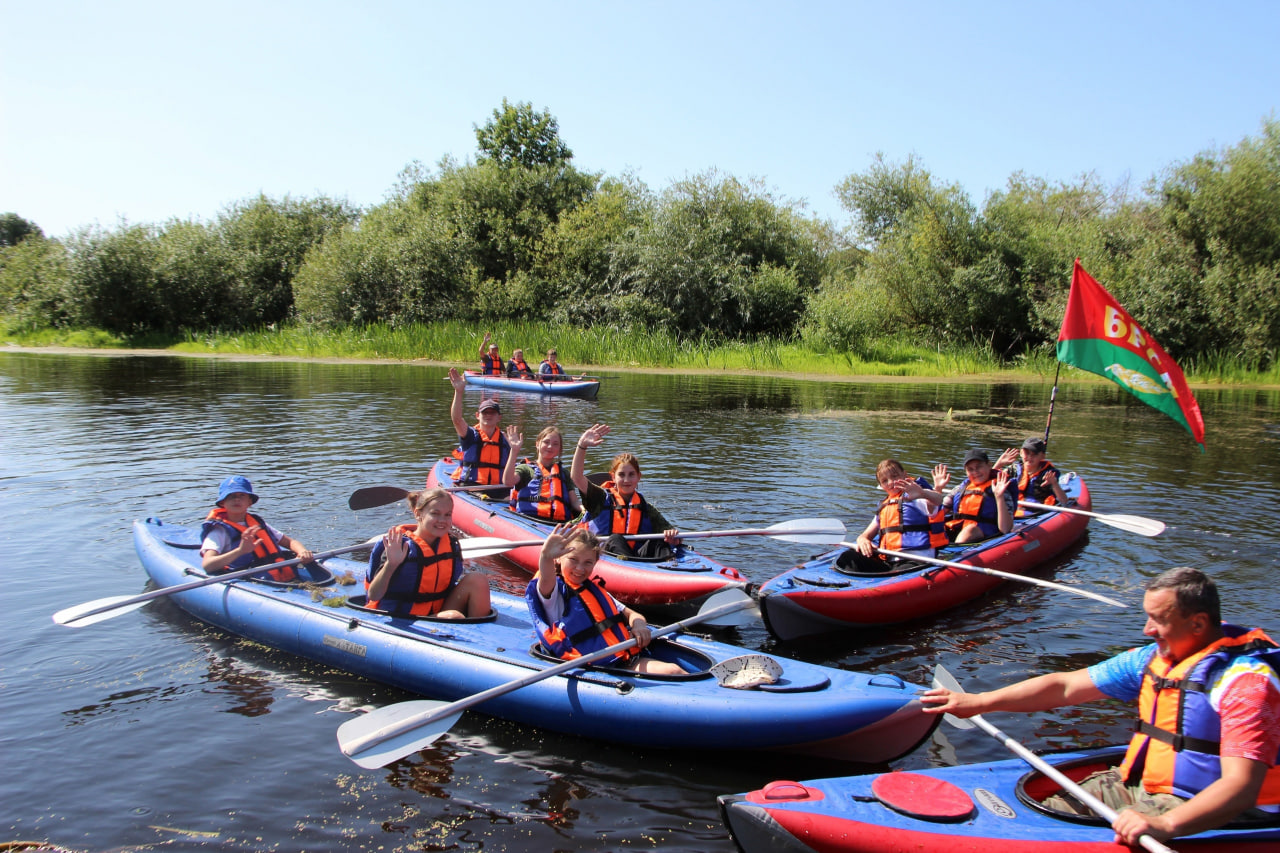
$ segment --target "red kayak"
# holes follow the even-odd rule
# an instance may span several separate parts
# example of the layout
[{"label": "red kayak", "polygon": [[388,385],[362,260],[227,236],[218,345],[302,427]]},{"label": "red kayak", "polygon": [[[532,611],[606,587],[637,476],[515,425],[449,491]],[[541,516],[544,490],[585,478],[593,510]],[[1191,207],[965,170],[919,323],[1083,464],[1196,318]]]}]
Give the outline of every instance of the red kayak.
[{"label": "red kayak", "polygon": [[[870,574],[836,565],[843,549],[822,555],[766,582],[757,591],[766,625],[777,638],[784,640],[844,630],[902,622],[932,615],[982,595],[1004,581],[999,577],[963,569],[913,562],[891,572]],[[1050,512],[1017,520],[1011,533],[967,547],[949,547],[939,554],[940,559],[1017,574],[1026,572],[1063,552],[1085,532],[1089,517],[1065,512]],[[1091,507],[1090,495],[1082,479],[1069,473],[1060,481],[1074,508],[1088,511]]]}]

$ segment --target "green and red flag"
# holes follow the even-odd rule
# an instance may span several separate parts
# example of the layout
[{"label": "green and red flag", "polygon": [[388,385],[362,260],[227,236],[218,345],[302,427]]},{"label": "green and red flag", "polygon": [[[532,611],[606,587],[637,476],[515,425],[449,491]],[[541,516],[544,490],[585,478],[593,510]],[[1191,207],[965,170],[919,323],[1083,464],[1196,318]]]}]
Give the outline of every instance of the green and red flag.
[{"label": "green and red flag", "polygon": [[1164,413],[1182,425],[1204,449],[1204,423],[1199,407],[1187,384],[1181,369],[1156,341],[1122,308],[1112,295],[1085,271],[1076,258],[1067,307],[1056,348],[1059,361],[1108,378],[1147,404]]}]

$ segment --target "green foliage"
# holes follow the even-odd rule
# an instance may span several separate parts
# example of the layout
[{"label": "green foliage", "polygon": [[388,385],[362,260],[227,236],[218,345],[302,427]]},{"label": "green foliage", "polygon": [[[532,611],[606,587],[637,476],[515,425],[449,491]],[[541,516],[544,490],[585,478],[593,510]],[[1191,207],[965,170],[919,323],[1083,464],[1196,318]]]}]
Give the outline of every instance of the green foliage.
[{"label": "green foliage", "polygon": [[512,106],[504,97],[501,108],[496,108],[484,126],[474,128],[480,153],[478,159],[482,162],[491,161],[503,167],[518,166],[529,169],[542,166],[561,167],[567,164],[574,154],[560,138],[557,120],[545,108],[540,114],[534,111],[530,102],[518,102]]},{"label": "green foliage", "polygon": [[30,236],[44,237],[43,231],[34,223],[12,212],[0,213],[0,249],[15,246],[20,242]]},{"label": "green foliage", "polygon": [[73,303],[69,296],[71,278],[68,252],[63,244],[34,233],[14,244],[0,249],[0,313],[8,330],[18,332],[27,332],[49,327],[67,327],[78,319],[69,313]]}]

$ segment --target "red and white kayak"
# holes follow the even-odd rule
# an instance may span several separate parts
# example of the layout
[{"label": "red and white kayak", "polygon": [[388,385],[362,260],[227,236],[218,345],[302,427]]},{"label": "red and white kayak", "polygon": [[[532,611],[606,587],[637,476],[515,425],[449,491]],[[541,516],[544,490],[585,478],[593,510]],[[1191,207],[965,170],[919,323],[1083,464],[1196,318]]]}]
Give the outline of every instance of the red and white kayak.
[{"label": "red and white kayak", "polygon": [[[903,622],[932,615],[982,595],[1004,581],[999,577],[958,568],[910,562],[891,572],[870,574],[839,566],[837,562],[845,548],[819,556],[766,582],[758,590],[762,613],[771,633],[783,640],[852,629]],[[1011,533],[964,548],[948,548],[938,555],[940,559],[1017,574],[1026,572],[1063,552],[1083,534],[1090,518],[1081,514],[1050,512],[1017,520]],[[1074,508],[1088,511],[1091,507],[1090,495],[1083,481],[1073,473],[1064,475],[1060,481]]]},{"label": "red and white kayak", "polygon": [[[1131,849],[1113,842],[1114,833],[1102,819],[1063,814],[1047,807],[1042,800],[1059,790],[1057,784],[1018,759],[986,764],[827,779],[805,782],[775,781],[751,793],[718,797],[722,816],[742,853],[1043,853],[1122,853]],[[1171,841],[1173,849],[1198,853],[1272,853],[1280,849],[1280,817],[1265,823],[1241,823]],[[1125,747],[1110,747],[1086,753],[1063,753],[1045,758],[1061,772],[1077,781],[1120,760]]]},{"label": "red and white kayak", "polygon": [[[679,545],[668,560],[625,559],[604,554],[596,565],[594,576],[603,580],[609,594],[626,604],[643,607],[674,605],[696,607],[712,594],[730,588],[745,588],[747,581],[738,570]],[[477,492],[455,492],[453,523],[456,528],[469,536],[504,538],[512,541],[543,540],[555,525],[513,511],[506,499],[492,500]],[[444,458],[434,465],[427,479],[427,487],[450,486],[459,464],[454,458]],[[530,573],[536,572],[541,544],[505,551],[504,557]]]}]

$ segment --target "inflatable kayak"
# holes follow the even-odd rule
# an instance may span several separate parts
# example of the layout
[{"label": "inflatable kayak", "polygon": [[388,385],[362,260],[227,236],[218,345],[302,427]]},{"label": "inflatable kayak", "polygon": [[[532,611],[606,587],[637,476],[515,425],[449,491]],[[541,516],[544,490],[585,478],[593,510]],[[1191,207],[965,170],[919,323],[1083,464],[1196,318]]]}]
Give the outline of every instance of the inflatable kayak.
[{"label": "inflatable kayak", "polygon": [[[1064,815],[1041,802],[1059,789],[1057,784],[1017,759],[987,764],[839,778],[807,782],[776,781],[748,794],[718,797],[722,815],[740,850],[749,853],[898,853],[1083,853],[1090,851],[1116,853],[1130,849],[1113,843],[1114,832],[1099,818]],[[1241,823],[1173,840],[1170,844],[1179,851],[1251,853],[1280,850],[1280,818],[1264,823]],[[1063,753],[1045,758],[1075,781],[1121,760],[1124,747],[1110,747],[1090,752]]]},{"label": "inflatable kayak", "polygon": [[[929,616],[980,596],[1004,581],[998,577],[957,568],[921,563],[905,563],[890,572],[870,574],[837,565],[844,548],[813,559],[766,582],[757,590],[766,625],[774,636],[786,640],[838,631],[901,622]],[[1077,514],[1050,512],[1017,520],[1011,533],[969,546],[948,546],[937,558],[1011,573],[1024,573],[1063,552],[1085,532],[1089,517]],[[1061,484],[1073,507],[1088,511],[1092,505],[1085,483],[1072,472],[1062,476]]]},{"label": "inflatable kayak", "polygon": [[510,378],[503,376],[488,376],[475,371],[464,371],[465,384],[483,388],[539,394],[575,397],[593,399],[597,396],[600,384],[599,379],[575,379],[571,377]]},{"label": "inflatable kayak", "polygon": [[[596,566],[595,576],[602,579],[610,594],[625,604],[643,607],[682,605],[679,610],[691,610],[712,594],[731,587],[744,588],[747,580],[735,569],[717,562],[684,546],[678,546],[666,560],[627,559],[603,554]],[[554,525],[513,511],[505,495],[500,499],[492,500],[477,492],[455,492],[453,523],[457,529],[470,536],[498,537],[514,541],[542,540]],[[454,484],[453,474],[458,468],[457,459],[445,458],[436,463],[428,476],[427,488]],[[540,550],[539,545],[514,549],[502,555],[531,574],[536,572]]]},{"label": "inflatable kayak", "polygon": [[[678,641],[656,640],[653,654],[680,663],[687,675],[657,678],[614,668],[588,668],[557,675],[479,704],[481,712],[533,726],[625,744],[657,748],[784,751],[861,762],[885,762],[910,752],[929,736],[940,718],[922,713],[917,697],[922,689],[891,674],[862,674],[779,658],[781,677],[750,689],[727,688],[710,669],[717,663],[746,654],[746,649],[686,636]],[[540,656],[524,599],[494,590],[492,615],[482,620],[399,619],[361,606],[365,563],[326,558],[321,577],[311,584],[293,585],[244,578],[175,593],[170,598],[193,617],[250,640],[434,699],[454,701],[527,676],[561,662]],[[150,519],[134,523],[134,544],[144,568],[158,586],[171,586],[205,576],[199,568],[199,527],[174,526]],[[362,581],[351,586],[339,582],[349,575]]]}]

